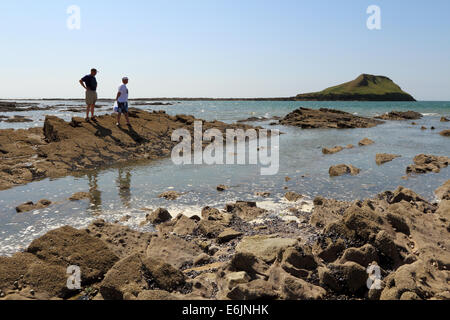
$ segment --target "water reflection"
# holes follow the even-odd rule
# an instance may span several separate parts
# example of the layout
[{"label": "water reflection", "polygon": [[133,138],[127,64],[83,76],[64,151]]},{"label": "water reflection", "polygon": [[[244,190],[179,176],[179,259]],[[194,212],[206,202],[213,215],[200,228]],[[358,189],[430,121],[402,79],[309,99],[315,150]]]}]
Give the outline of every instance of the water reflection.
[{"label": "water reflection", "polygon": [[126,168],[119,168],[118,171],[118,176],[116,180],[116,182],[119,192],[119,196],[124,207],[129,209],[130,208],[131,208],[130,202],[131,203],[131,170],[130,168],[124,169]]},{"label": "water reflection", "polygon": [[102,201],[101,197],[102,193],[99,189],[98,186],[98,178],[99,172],[92,172],[87,174],[88,181],[90,193],[91,195],[91,209],[95,212],[100,212],[102,207]]}]

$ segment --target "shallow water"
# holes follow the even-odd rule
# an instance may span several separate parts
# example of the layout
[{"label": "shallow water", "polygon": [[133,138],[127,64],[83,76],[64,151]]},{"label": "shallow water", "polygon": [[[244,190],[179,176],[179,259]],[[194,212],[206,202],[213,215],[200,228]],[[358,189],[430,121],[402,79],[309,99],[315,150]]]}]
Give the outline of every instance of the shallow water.
[{"label": "shallow water", "polygon": [[[132,217],[126,224],[136,229],[146,213],[142,208],[166,207],[174,215],[181,213],[188,215],[199,214],[204,206],[222,207],[228,202],[239,200],[255,200],[261,206],[283,215],[292,205],[283,200],[284,188],[304,194],[310,200],[318,195],[345,200],[363,199],[402,185],[414,190],[430,200],[434,200],[433,190],[450,178],[450,167],[438,173],[415,176],[406,181],[401,179],[415,155],[421,153],[450,156],[450,144],[448,139],[439,135],[440,131],[450,128],[450,124],[439,122],[441,116],[450,117],[450,102],[286,102],[191,102],[177,102],[173,106],[137,107],[148,110],[165,110],[170,114],[191,114],[203,119],[230,122],[255,116],[264,117],[283,116],[301,106],[313,108],[325,107],[334,108],[365,116],[375,116],[394,110],[415,110],[424,114],[424,118],[411,125],[411,121],[398,122],[392,121],[370,129],[328,130],[302,130],[298,128],[279,126],[269,126],[270,121],[254,123],[265,127],[279,129],[286,134],[280,135],[280,170],[276,176],[260,176],[260,166],[213,166],[200,165],[190,166],[175,166],[170,159],[144,164],[133,164],[54,180],[48,179],[0,192],[0,255],[7,255],[26,247],[33,239],[52,229],[65,225],[84,228],[94,219],[103,218],[109,221],[115,221],[128,214]],[[60,110],[5,114],[10,116],[18,114],[33,118],[36,122],[18,124],[0,123],[0,128],[25,128],[33,126],[41,126],[46,114],[56,115],[69,120],[74,116],[84,116],[80,114],[63,112],[64,108]],[[15,213],[15,206],[27,201],[35,201],[46,198],[57,203],[46,209],[22,214]],[[352,164],[362,170],[360,175],[329,178],[328,167],[341,163]],[[322,155],[320,148],[351,144],[356,146],[365,136],[375,141],[374,145],[366,147],[357,147],[332,155]],[[376,153],[394,153],[403,156],[382,166],[376,166],[375,157]],[[68,202],[67,198],[77,191],[90,191],[94,196],[93,201]],[[175,190],[184,194],[176,201],[170,202],[156,197],[159,193],[170,190]],[[60,105],[81,106],[82,102],[58,101],[46,102],[42,105]],[[256,197],[254,193],[260,191],[271,191],[271,197],[264,199]],[[221,183],[232,187],[228,192],[218,193],[215,188]],[[437,130],[419,130],[422,125],[429,127],[434,126]],[[99,113],[109,113],[112,108],[105,106]],[[284,180],[288,176],[292,179],[288,183]]]}]

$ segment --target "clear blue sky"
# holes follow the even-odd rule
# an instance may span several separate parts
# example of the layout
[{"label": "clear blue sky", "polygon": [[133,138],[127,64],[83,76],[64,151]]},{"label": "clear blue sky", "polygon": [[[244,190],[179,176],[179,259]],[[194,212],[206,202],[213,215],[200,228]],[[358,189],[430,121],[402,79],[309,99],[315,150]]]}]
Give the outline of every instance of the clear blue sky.
[{"label": "clear blue sky", "polygon": [[[42,0],[0,1],[0,32],[2,44],[0,54],[2,77],[0,88],[0,98],[83,97],[83,92],[77,81],[93,67],[99,68],[99,93],[101,97],[113,98],[123,75],[130,76],[130,92],[132,97],[264,97],[287,96],[314,91],[356,78],[362,72],[389,76],[405,90],[421,100],[450,100],[450,1],[378,0],[316,0],[312,1],[290,0],[132,0],[124,1],[102,0]],[[371,4],[380,5],[382,12],[382,30],[371,31],[366,28],[366,9]],[[81,7],[81,30],[70,30],[66,27],[67,9],[71,4]]]}]

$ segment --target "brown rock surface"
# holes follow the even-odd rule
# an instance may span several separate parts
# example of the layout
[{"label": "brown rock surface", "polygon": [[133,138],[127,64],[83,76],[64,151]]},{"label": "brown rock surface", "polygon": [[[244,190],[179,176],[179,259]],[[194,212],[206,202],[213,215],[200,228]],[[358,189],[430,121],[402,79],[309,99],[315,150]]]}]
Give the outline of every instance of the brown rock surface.
[{"label": "brown rock surface", "polygon": [[438,156],[421,154],[416,156],[413,160],[414,164],[407,167],[406,172],[407,174],[412,173],[420,174],[425,173],[431,172],[438,173],[444,168],[448,167],[450,162],[450,158],[445,156]]},{"label": "brown rock surface", "polygon": [[280,124],[300,127],[304,129],[327,128],[335,128],[339,129],[352,128],[370,128],[382,123],[382,121],[361,117],[342,111],[330,109],[325,109],[325,108],[317,110],[305,108],[300,108],[287,115],[285,118],[280,121]]},{"label": "brown rock surface", "polygon": [[100,240],[91,236],[85,231],[80,231],[67,226],[49,232],[45,235],[33,241],[28,248],[27,252],[32,253],[40,259],[50,264],[66,267],[72,265],[80,266],[82,273],[82,279],[83,283],[89,283],[95,281],[106,273],[119,258]]},{"label": "brown rock surface", "polygon": [[342,176],[343,175],[349,174],[355,176],[353,175],[357,175],[360,173],[360,169],[357,168],[351,165],[341,164],[342,165],[338,165],[330,167],[329,171],[329,175],[332,177]]},{"label": "brown rock surface", "polygon": [[[123,161],[130,161],[147,159],[152,160],[170,156],[171,150],[178,142],[171,141],[171,135],[174,130],[181,128],[187,129],[193,134],[195,117],[182,115],[170,116],[163,111],[151,112],[130,108],[131,128],[122,128],[115,126],[116,120],[113,115],[106,115],[98,117],[96,122],[86,122],[81,118],[73,118],[70,123],[53,116],[47,116],[45,121],[44,128],[34,128],[26,130],[0,130],[0,191],[14,186],[49,177],[61,177],[77,171],[96,168],[116,164]],[[247,129],[252,127],[244,124],[232,125],[217,121],[212,122],[203,122],[203,129],[207,130],[214,127],[223,132],[228,128],[238,128]]]},{"label": "brown rock surface", "polygon": [[399,121],[404,120],[417,120],[422,118],[423,116],[422,114],[414,111],[408,111],[404,112],[398,111],[393,111],[391,112],[375,118],[378,118],[376,119],[389,120],[395,120]]},{"label": "brown rock surface", "polygon": [[376,161],[377,165],[381,165],[385,163],[390,162],[397,158],[401,157],[400,155],[390,154],[377,154],[376,157]]}]

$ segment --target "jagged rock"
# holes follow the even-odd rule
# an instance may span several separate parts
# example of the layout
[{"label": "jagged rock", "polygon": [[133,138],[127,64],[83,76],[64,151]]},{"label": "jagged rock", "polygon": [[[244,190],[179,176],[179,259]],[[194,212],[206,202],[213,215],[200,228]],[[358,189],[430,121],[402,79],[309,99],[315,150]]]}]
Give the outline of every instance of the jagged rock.
[{"label": "jagged rock", "polygon": [[444,130],[440,132],[440,135],[446,137],[450,137],[450,130]]},{"label": "jagged rock", "polygon": [[414,173],[418,174],[431,172],[438,173],[444,168],[448,167],[450,162],[450,158],[443,156],[439,156],[420,154],[414,158],[414,165],[407,166],[406,173]]},{"label": "jagged rock", "polygon": [[329,175],[332,177],[343,176],[341,175],[349,174],[354,176],[359,174],[361,170],[351,165],[341,164],[339,165],[338,165],[330,167],[329,171]]},{"label": "jagged rock", "polygon": [[368,138],[365,138],[358,143],[360,147],[361,146],[366,146],[371,145],[375,143],[374,141]]},{"label": "jagged rock", "polygon": [[448,180],[448,181],[444,183],[444,185],[438,188],[435,192],[436,195],[439,199],[444,200],[450,200],[450,180]]},{"label": "jagged rock", "polygon": [[66,267],[73,265],[79,266],[81,269],[83,283],[91,283],[96,281],[100,278],[118,261],[118,257],[100,240],[91,236],[85,231],[80,231],[67,226],[49,232],[43,236],[33,241],[28,248],[27,252],[32,253],[40,259],[50,264]]},{"label": "jagged rock", "polygon": [[450,122],[450,120],[445,117],[441,117],[440,122]]},{"label": "jagged rock", "polygon": [[381,165],[385,163],[389,162],[397,158],[401,157],[400,155],[390,154],[377,154],[376,157],[376,161],[377,165]]},{"label": "jagged rock", "polygon": [[167,209],[161,208],[159,208],[146,217],[146,220],[152,224],[157,225],[171,220],[172,218],[171,214],[169,213]]}]

